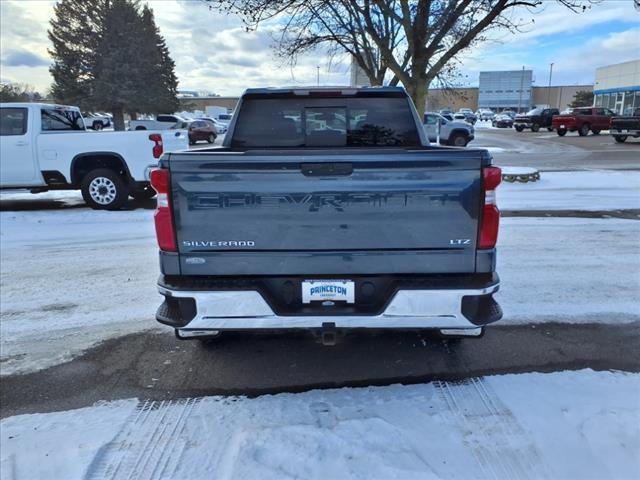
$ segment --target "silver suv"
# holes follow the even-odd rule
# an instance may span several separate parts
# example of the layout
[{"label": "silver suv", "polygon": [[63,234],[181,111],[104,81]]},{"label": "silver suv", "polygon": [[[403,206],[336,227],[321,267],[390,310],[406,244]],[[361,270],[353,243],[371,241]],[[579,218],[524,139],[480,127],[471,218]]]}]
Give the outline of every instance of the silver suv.
[{"label": "silver suv", "polygon": [[438,128],[440,143],[453,146],[464,147],[475,138],[474,126],[464,121],[448,120],[438,113],[428,112],[424,114],[424,127],[430,142],[436,142],[438,138]]}]

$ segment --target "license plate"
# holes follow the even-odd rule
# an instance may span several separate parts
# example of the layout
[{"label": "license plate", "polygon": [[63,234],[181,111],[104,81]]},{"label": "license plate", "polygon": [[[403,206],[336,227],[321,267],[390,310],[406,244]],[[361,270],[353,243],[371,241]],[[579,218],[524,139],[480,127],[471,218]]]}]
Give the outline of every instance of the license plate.
[{"label": "license plate", "polygon": [[560,125],[560,127],[561,129],[565,129],[565,125]]},{"label": "license plate", "polygon": [[348,303],[354,303],[354,293],[355,291],[354,282],[349,280],[308,280],[302,282],[302,299],[303,303],[309,303],[313,301],[344,301]]}]

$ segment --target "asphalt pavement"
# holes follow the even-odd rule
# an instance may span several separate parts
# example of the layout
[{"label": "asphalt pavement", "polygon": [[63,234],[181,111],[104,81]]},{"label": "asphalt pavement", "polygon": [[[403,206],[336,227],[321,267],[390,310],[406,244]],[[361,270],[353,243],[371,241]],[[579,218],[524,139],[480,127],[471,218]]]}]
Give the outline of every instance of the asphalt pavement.
[{"label": "asphalt pavement", "polygon": [[379,385],[420,383],[435,380],[454,380],[492,374],[559,371],[580,369],[640,371],[640,324],[613,325],[601,324],[549,324],[489,327],[482,338],[453,342],[433,338],[418,332],[349,333],[341,338],[335,346],[324,346],[309,334],[262,334],[228,333],[208,345],[195,341],[181,341],[169,333],[139,333],[107,341],[69,362],[30,374],[3,377],[0,392],[0,414],[2,418],[16,414],[65,410],[87,406],[99,401],[132,398],[160,400],[216,395],[256,395],[285,392],[299,392],[316,388],[357,387]]},{"label": "asphalt pavement", "polygon": [[519,133],[513,129],[495,129],[476,127],[476,139],[470,143],[469,147],[489,148],[497,165],[504,166],[522,166],[531,167],[544,171],[588,170],[599,169],[624,170],[640,170],[640,139],[629,139],[623,144],[618,143],[610,136],[604,133],[582,137],[575,133],[569,133],[561,138],[554,132],[549,132],[545,129],[535,133],[528,130]]}]

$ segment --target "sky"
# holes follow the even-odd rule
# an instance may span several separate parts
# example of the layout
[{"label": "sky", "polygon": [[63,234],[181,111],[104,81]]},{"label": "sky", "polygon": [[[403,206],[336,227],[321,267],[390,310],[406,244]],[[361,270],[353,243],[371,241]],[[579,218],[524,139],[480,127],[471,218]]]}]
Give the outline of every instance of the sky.
[{"label": "sky", "polygon": [[[297,85],[315,85],[319,79],[321,85],[343,85],[349,83],[349,63],[347,59],[332,59],[320,52],[302,57],[294,67],[275,57],[271,48],[276,34],[276,25],[265,25],[257,31],[246,32],[238,18],[212,11],[200,0],[152,0],[147,2],[153,8],[161,33],[165,37],[176,66],[180,89],[212,92],[222,95],[238,95],[247,87]],[[545,0],[542,8],[534,14],[525,10],[513,12],[514,18],[528,22],[521,34],[502,32],[492,34],[491,40],[466,52],[460,57],[462,77],[461,86],[477,86],[479,72],[483,70],[516,70],[524,67],[534,71],[534,85],[548,85],[549,63],[554,62],[552,85],[593,84],[596,67],[640,59],[640,11],[633,8],[633,0],[602,0],[583,13],[574,14],[554,0]],[[47,33],[55,2],[42,0],[0,0],[0,80],[30,84],[41,92],[46,92],[52,81],[48,71],[51,60],[47,50],[50,46]]]}]

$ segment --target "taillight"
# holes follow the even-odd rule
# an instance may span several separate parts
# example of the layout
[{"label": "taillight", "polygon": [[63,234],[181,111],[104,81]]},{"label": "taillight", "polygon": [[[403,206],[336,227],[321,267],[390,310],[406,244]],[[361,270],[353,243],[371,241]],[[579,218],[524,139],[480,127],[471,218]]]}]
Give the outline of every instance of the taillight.
[{"label": "taillight", "polygon": [[160,134],[150,134],[148,138],[155,143],[152,149],[153,157],[157,159],[161,157],[163,153],[163,145],[162,138]]},{"label": "taillight", "polygon": [[150,178],[151,186],[157,191],[157,206],[154,215],[155,225],[158,244],[161,250],[174,252],[177,251],[170,200],[170,174],[168,169],[153,169],[150,174]]},{"label": "taillight", "polygon": [[496,245],[498,234],[500,213],[496,203],[496,197],[495,190],[501,182],[501,169],[498,167],[487,167],[482,169],[482,178],[484,198],[484,202],[480,224],[480,236],[478,248],[483,249],[492,248]]}]

